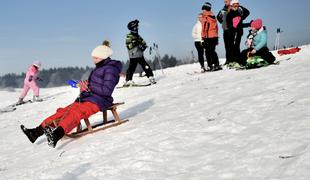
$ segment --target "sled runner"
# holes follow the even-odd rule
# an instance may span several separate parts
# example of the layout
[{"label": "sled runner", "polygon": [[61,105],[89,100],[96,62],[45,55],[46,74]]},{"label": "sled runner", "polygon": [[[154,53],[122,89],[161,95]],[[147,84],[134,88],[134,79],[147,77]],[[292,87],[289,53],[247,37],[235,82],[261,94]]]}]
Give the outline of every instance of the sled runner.
[{"label": "sled runner", "polygon": [[[90,119],[84,119],[85,125],[86,123],[87,128],[82,130],[82,126],[81,123],[77,126],[76,130],[77,131],[70,134],[66,134],[65,136],[69,138],[78,138],[88,134],[95,133],[95,132],[111,128],[122,124],[128,121],[128,120],[121,119],[117,111],[117,107],[124,104],[124,102],[120,102],[122,103],[114,103],[113,105],[103,112],[103,122],[100,124],[93,126],[91,124],[89,120]],[[112,114],[114,118],[114,120],[112,120],[108,121],[107,115],[107,111],[111,111]],[[54,120],[53,122],[56,128],[58,125],[59,120]]]}]

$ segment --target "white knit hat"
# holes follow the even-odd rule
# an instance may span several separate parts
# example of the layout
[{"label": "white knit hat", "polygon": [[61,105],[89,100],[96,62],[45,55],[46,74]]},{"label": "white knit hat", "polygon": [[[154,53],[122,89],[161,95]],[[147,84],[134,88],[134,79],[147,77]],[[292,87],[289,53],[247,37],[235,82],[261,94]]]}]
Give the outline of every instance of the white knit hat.
[{"label": "white knit hat", "polygon": [[239,0],[231,0],[230,5],[232,5],[236,3],[240,4],[238,3],[240,3]]},{"label": "white knit hat", "polygon": [[35,61],[31,64],[39,68],[41,67],[41,62],[39,61]]},{"label": "white knit hat", "polygon": [[101,45],[97,46],[92,52],[91,55],[92,57],[96,57],[104,59],[108,59],[107,58],[112,56],[113,52],[111,48],[107,46],[103,45]]}]

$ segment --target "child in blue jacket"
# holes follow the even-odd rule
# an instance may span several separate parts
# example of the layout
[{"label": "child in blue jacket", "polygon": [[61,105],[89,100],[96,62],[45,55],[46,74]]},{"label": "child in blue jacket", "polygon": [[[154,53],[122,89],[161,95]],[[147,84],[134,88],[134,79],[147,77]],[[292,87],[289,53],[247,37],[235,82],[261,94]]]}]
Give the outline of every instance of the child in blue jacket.
[{"label": "child in blue jacket", "polygon": [[269,50],[267,46],[267,32],[266,27],[263,26],[263,24],[262,19],[257,19],[253,21],[252,20],[250,33],[247,39],[246,44],[248,48],[242,51],[239,63],[240,64],[245,66],[249,57],[255,56],[259,56],[270,64],[271,64],[275,61],[275,57],[273,55]]}]

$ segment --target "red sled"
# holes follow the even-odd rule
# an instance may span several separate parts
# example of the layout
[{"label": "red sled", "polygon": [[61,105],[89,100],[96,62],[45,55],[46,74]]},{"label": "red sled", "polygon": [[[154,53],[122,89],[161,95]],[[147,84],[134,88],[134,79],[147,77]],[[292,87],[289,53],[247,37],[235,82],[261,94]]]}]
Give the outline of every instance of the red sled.
[{"label": "red sled", "polygon": [[294,54],[300,51],[301,49],[302,48],[297,47],[293,48],[280,50],[279,49],[277,53],[281,56],[283,55]]}]

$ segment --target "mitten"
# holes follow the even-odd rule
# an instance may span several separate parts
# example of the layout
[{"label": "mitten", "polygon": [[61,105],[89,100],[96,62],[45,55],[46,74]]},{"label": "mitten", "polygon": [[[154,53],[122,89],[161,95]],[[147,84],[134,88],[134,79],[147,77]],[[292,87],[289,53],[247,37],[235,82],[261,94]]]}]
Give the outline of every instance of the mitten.
[{"label": "mitten", "polygon": [[30,83],[33,79],[33,76],[29,76],[28,80]]},{"label": "mitten", "polygon": [[81,81],[83,80],[79,81],[78,85],[80,89],[80,92],[89,91],[90,91],[88,87],[88,81],[87,80]]}]

